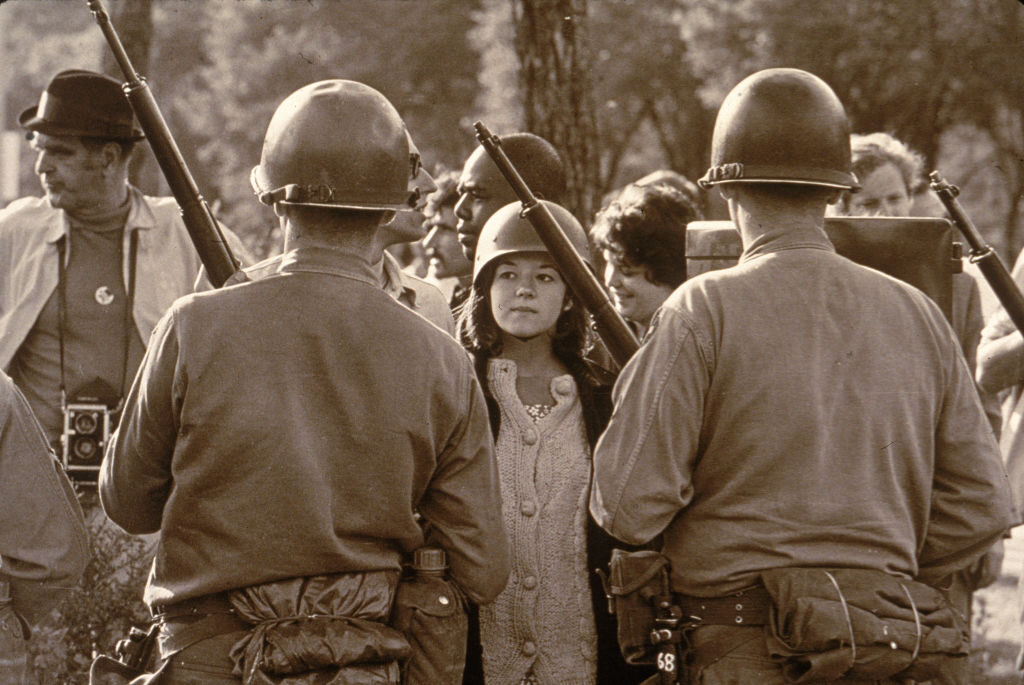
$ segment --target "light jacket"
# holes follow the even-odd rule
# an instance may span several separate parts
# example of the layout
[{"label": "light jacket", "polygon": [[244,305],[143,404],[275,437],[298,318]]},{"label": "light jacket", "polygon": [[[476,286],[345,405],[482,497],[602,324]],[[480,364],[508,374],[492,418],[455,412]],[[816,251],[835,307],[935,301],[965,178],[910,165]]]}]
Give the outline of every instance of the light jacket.
[{"label": "light jacket", "polygon": [[[455,322],[446,300],[438,288],[430,282],[403,271],[397,259],[385,250],[381,263],[386,283],[382,283],[382,288],[394,299],[454,337],[455,331]],[[259,280],[274,274],[279,270],[283,255],[278,254],[244,269],[245,274],[252,280]]]},{"label": "light jacket", "polygon": [[[0,212],[0,368],[7,369],[58,284],[58,240],[70,232],[69,222],[65,212],[52,206],[46,198],[26,197],[14,202]],[[123,254],[127,254],[131,231],[138,231],[138,239],[133,319],[142,340],[146,341],[156,323],[175,299],[192,291],[201,262],[182,220],[175,198],[145,196],[136,188],[130,186],[131,204],[124,233]],[[236,256],[245,262],[247,256],[240,242],[229,230],[221,229]],[[123,276],[126,289],[129,281],[128,260],[124,260]]]},{"label": "light jacket", "polygon": [[1017,521],[1005,472],[969,370],[949,324],[927,296],[901,282],[838,256],[822,230],[793,232],[778,228],[747,248],[736,267],[700,275],[686,282],[664,302],[642,347],[624,367],[615,387],[616,410],[594,453],[595,481],[590,507],[596,519],[610,534],[630,542],[645,542],[663,533],[663,549],[673,563],[672,582],[675,591],[696,596],[721,596],[754,584],[765,569],[795,566],[870,568],[933,582],[974,562]]}]

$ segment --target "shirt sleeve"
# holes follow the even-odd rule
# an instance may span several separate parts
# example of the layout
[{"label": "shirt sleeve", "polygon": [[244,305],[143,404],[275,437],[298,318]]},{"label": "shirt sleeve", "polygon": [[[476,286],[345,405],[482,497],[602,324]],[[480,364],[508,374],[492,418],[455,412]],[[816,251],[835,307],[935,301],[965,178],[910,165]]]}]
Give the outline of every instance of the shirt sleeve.
[{"label": "shirt sleeve", "polygon": [[608,426],[596,445],[594,455],[594,482],[591,492],[590,511],[596,522],[611,535],[629,544],[645,544],[660,534],[693,497],[692,476],[703,418],[703,408],[710,377],[705,356],[693,329],[679,312],[663,306],[659,312],[641,347],[624,367],[614,388],[615,406]]},{"label": "shirt sleeve", "polygon": [[145,355],[127,398],[118,429],[112,437],[105,453],[99,476],[99,494],[105,513],[125,531],[134,535],[159,531],[163,512],[172,481],[171,464],[179,422],[179,395],[176,380],[179,361],[179,348],[172,310],[156,325]]},{"label": "shirt sleeve", "polygon": [[[979,387],[985,392],[996,393],[1020,384],[1024,376],[1024,340],[1004,307],[1000,305],[991,315],[981,333],[976,362],[976,377]],[[1024,280],[1024,250],[1018,256],[1012,271],[1013,280],[1020,287]]]},{"label": "shirt sleeve", "polygon": [[928,528],[919,555],[919,574],[923,580],[935,582],[981,557],[1009,528],[1018,524],[1020,517],[1013,502],[1008,478],[994,437],[986,419],[969,371],[963,358],[953,349],[951,356],[950,384],[944,400],[936,433],[935,456],[932,497]]},{"label": "shirt sleeve", "polygon": [[88,540],[82,512],[70,482],[48,447],[42,431],[22,394],[5,374],[0,373],[0,570],[0,576],[11,584],[15,610],[31,624],[40,621],[66,592],[74,586],[84,571],[89,558]]},{"label": "shirt sleeve", "polygon": [[447,446],[439,458],[437,468],[427,490],[419,504],[419,511],[429,524],[428,543],[445,549],[448,554],[452,577],[472,601],[483,604],[492,601],[505,587],[511,568],[510,545],[503,525],[500,487],[488,415],[482,391],[467,359],[460,372],[467,405]]}]

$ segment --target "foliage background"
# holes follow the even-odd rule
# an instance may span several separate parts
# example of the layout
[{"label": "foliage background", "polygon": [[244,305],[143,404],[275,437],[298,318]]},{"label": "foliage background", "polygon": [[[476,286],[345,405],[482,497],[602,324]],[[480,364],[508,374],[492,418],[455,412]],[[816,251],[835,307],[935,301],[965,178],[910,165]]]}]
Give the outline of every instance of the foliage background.
[{"label": "foliage background", "polygon": [[[1014,258],[1024,241],[1020,212],[1024,188],[1024,7],[1016,0],[677,0],[108,0],[107,6],[153,91],[203,193],[259,256],[274,251],[278,238],[271,213],[254,202],[247,181],[273,108],[286,94],[313,80],[340,77],[365,81],[385,94],[403,114],[430,168],[458,167],[475,144],[471,123],[479,118],[498,134],[526,126],[551,137],[576,167],[574,211],[587,222],[603,194],[656,168],[672,168],[694,180],[704,172],[716,108],[727,90],[750,71],[771,66],[799,66],[825,78],[846,104],[855,131],[888,130],[910,143],[964,191],[963,202],[978,226],[1007,259]],[[58,69],[85,66],[118,74],[85,3],[74,0],[9,0],[0,5],[0,50],[7,68],[0,76],[0,127],[16,131],[16,118]],[[135,178],[149,192],[162,191],[159,173],[144,164]],[[21,188],[36,193],[27,149],[22,156]],[[586,137],[579,141],[556,125],[567,111]],[[550,49],[533,48],[550,38]]]}]

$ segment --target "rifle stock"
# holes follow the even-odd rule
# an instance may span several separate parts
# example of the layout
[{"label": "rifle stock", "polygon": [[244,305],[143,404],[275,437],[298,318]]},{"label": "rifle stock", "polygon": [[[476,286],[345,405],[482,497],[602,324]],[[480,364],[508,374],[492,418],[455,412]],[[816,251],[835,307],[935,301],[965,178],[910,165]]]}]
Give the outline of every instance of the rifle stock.
[{"label": "rifle stock", "polygon": [[964,236],[970,247],[970,261],[976,263],[1011,320],[1019,331],[1024,332],[1024,297],[1005,265],[993,248],[985,243],[981,235],[956,198],[959,194],[959,188],[945,181],[937,170],[929,175],[931,189],[937,194],[947,210],[953,222]]},{"label": "rifle stock", "polygon": [[126,79],[123,87],[127,98],[151,147],[171,191],[179,206],[185,226],[213,285],[219,287],[239,270],[239,265],[224,238],[209,206],[201,195],[147,83],[135,70],[100,0],[86,0],[112,51]]},{"label": "rifle stock", "polygon": [[554,259],[569,286],[593,316],[598,333],[613,359],[621,368],[638,348],[638,342],[629,327],[615,308],[592,272],[575,249],[547,208],[537,199],[502,149],[499,138],[491,133],[481,121],[474,123],[477,138],[510,185],[522,204],[522,214],[532,225]]}]

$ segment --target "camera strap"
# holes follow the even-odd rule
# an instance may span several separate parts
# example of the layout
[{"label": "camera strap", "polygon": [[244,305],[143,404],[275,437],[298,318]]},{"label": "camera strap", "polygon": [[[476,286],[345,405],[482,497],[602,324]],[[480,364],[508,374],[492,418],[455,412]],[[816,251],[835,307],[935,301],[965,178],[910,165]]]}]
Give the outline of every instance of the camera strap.
[{"label": "camera strap", "polygon": [[[138,230],[132,230],[129,235],[129,248],[127,258],[128,281],[126,291],[126,301],[124,313],[123,338],[123,357],[121,378],[118,388],[118,406],[110,409],[119,409],[124,399],[128,370],[131,336],[133,328],[133,315],[135,288],[136,262],[138,243]],[[65,355],[64,336],[67,323],[67,271],[68,235],[63,235],[56,243],[58,254],[58,330],[61,408],[65,410],[67,406],[67,398],[65,374]],[[123,269],[125,256],[122,249],[122,267]]]}]

